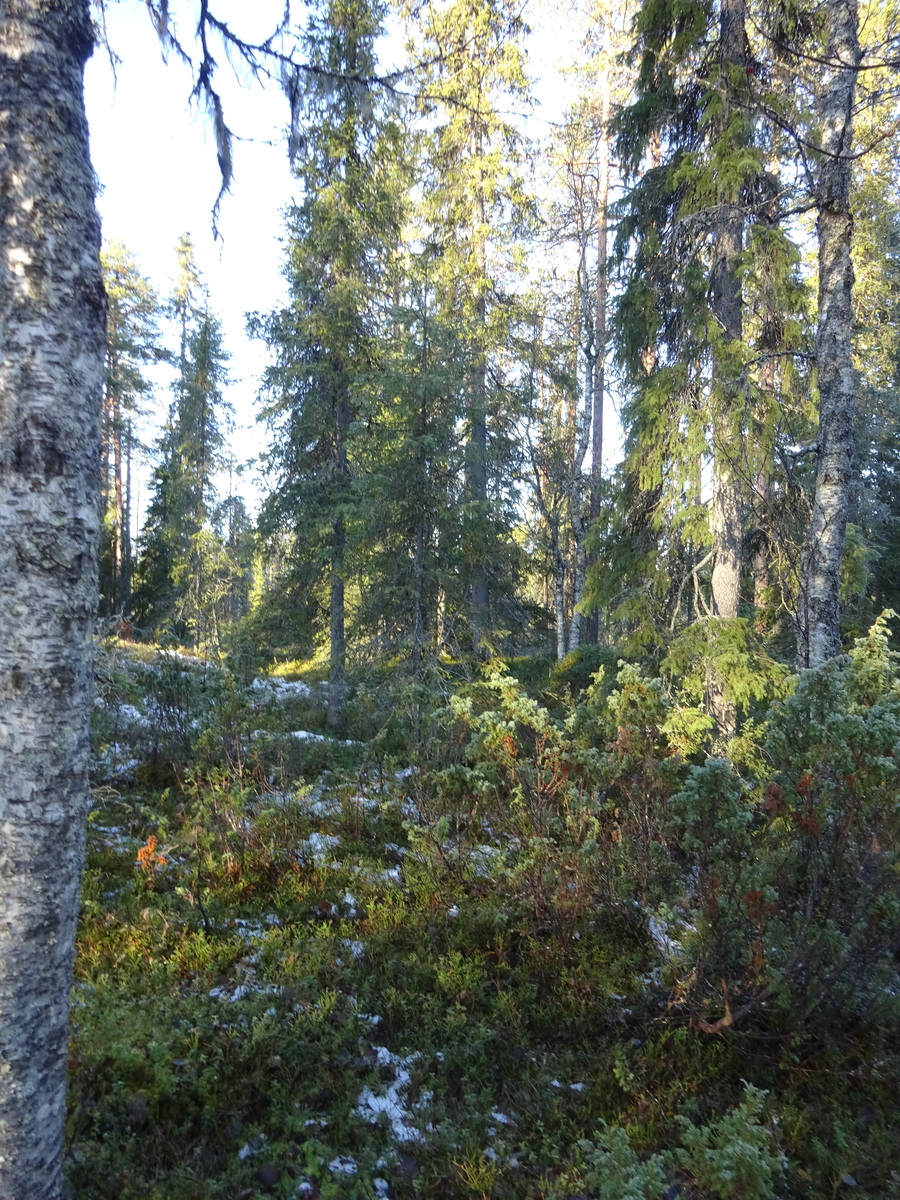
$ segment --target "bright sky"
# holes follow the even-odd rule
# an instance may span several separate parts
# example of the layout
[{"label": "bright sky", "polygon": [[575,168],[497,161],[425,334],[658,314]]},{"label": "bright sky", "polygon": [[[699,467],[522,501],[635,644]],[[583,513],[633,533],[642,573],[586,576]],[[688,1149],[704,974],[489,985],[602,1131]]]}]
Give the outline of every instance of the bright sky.
[{"label": "bright sky", "polygon": [[[254,422],[258,378],[266,363],[266,347],[245,337],[245,313],[276,308],[285,289],[280,274],[283,210],[295,194],[283,137],[288,109],[280,91],[249,82],[241,88],[223,55],[215,78],[223,94],[226,120],[236,135],[254,140],[235,142],[233,191],[223,201],[218,221],[221,241],[213,241],[211,212],[219,187],[215,143],[204,113],[190,102],[192,79],[189,69],[170,53],[166,64],[143,0],[107,0],[107,33],[112,52],[120,60],[114,75],[108,54],[99,47],[86,69],[86,97],[93,162],[102,190],[98,200],[105,241],[123,241],[162,296],[169,294],[174,268],[174,245],[181,233],[190,233],[215,313],[219,316],[231,358],[229,398],[237,414],[233,450],[240,461],[257,455],[265,444],[265,430]],[[554,60],[566,55],[572,25],[567,3],[546,5],[531,44],[541,59],[541,92],[550,98],[548,107],[559,112],[561,85]],[[271,33],[283,11],[285,0],[218,0],[214,10],[244,39],[256,42]],[[157,428],[169,403],[169,395],[161,389],[152,423]],[[193,2],[171,5],[175,16],[196,12]],[[235,488],[255,502],[249,479]],[[181,26],[186,46],[192,43],[190,26]],[[548,127],[542,121],[534,131],[541,138]],[[147,497],[138,495],[135,508],[141,509]]]},{"label": "bright sky", "polygon": [[[280,274],[282,211],[293,195],[293,184],[282,137],[288,109],[280,94],[253,86],[240,89],[227,62],[222,62],[216,77],[225,95],[227,121],[237,135],[254,135],[259,141],[236,143],[234,190],[223,202],[219,220],[220,242],[213,241],[211,212],[219,187],[215,145],[204,114],[190,103],[191,77],[189,69],[170,54],[166,64],[145,6],[136,0],[110,5],[106,22],[111,50],[121,60],[113,74],[108,54],[99,48],[88,65],[85,82],[93,164],[103,189],[98,199],[105,241],[121,241],[135,254],[141,268],[162,295],[168,295],[174,270],[174,244],[187,231],[194,241],[197,260],[210,291],[211,306],[222,322],[233,381],[228,395],[236,410],[235,453],[242,459],[258,453],[263,431],[254,427],[254,402],[259,374],[265,364],[265,347],[245,337],[245,313],[273,309],[284,291]],[[236,25],[242,36],[253,38],[269,33],[283,8],[282,0],[254,0],[253,4],[220,3],[223,16],[241,10]],[[154,424],[158,423],[170,398],[163,392]]]}]

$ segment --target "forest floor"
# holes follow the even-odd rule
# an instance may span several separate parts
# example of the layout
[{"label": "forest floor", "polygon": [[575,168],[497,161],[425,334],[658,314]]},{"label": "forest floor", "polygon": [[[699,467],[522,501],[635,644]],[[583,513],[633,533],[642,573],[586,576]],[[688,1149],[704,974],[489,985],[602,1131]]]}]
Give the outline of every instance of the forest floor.
[{"label": "forest floor", "polygon": [[242,689],[217,668],[186,655],[118,646],[104,652],[97,705],[95,781],[74,992],[67,1172],[72,1197],[164,1200],[415,1197],[765,1200],[766,1196],[894,1196],[897,1137],[888,1099],[897,1085],[890,1064],[865,1072],[851,1045],[832,1052],[827,1038],[786,1055],[761,1038],[699,1034],[679,1007],[668,969],[683,933],[676,914],[599,903],[575,871],[542,882],[521,863],[522,846],[489,823],[435,812],[426,773],[366,742],[325,736],[322,693],[314,679],[257,681]]}]

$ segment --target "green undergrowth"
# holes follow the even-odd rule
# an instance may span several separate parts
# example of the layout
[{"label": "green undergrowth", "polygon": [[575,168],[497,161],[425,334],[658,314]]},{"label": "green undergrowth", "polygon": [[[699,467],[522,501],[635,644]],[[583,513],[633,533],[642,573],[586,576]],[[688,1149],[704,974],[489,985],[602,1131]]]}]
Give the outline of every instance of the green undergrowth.
[{"label": "green undergrowth", "polygon": [[[573,687],[532,663],[516,677],[499,665],[450,691],[447,706],[424,714],[414,769],[348,729],[348,741],[309,738],[317,693],[270,694],[180,660],[110,658],[98,704],[95,808],[91,816],[73,1006],[67,1172],[72,1197],[167,1200],[409,1197],[574,1200],[742,1200],[897,1195],[900,1139],[894,1118],[898,1059],[897,758],[900,754],[900,694],[882,626],[846,661],[796,682],[761,716],[735,762],[675,750],[686,720],[662,682],[598,659],[592,679]],[[178,692],[173,733],[148,724],[157,695]]]}]

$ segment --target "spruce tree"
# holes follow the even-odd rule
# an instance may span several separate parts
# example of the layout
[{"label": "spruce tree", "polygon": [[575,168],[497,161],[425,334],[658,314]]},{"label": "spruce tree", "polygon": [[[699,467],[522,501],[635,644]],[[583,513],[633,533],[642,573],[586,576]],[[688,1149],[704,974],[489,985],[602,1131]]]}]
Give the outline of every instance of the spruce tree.
[{"label": "spruce tree", "polygon": [[180,327],[179,366],[169,418],[158,445],[158,461],[151,484],[152,495],[141,536],[134,605],[138,622],[154,633],[168,627],[179,639],[202,649],[219,644],[218,589],[215,583],[222,571],[223,546],[212,522],[218,506],[215,477],[225,464],[225,433],[231,409],[225,398],[228,355],[224,347],[219,323],[208,307],[190,253],[190,243],[183,238],[178,247],[180,272],[172,307]]},{"label": "spruce tree", "polygon": [[505,588],[502,565],[510,559],[505,531],[513,521],[510,485],[510,452],[514,447],[512,397],[502,366],[503,353],[510,345],[513,310],[514,240],[525,230],[532,208],[521,178],[522,138],[505,110],[528,103],[522,41],[526,32],[520,7],[506,0],[455,0],[446,6],[431,3],[414,8],[413,32],[420,57],[432,63],[424,81],[422,108],[433,129],[428,142],[422,209],[425,239],[438,242],[445,248],[436,277],[436,310],[455,322],[466,357],[462,426],[466,453],[463,581],[472,646],[479,654],[501,609],[492,616],[491,583],[499,601]]},{"label": "spruce tree", "polygon": [[133,255],[120,243],[111,243],[100,253],[108,304],[101,484],[105,516],[101,546],[100,574],[101,612],[108,614],[127,614],[130,601],[133,552],[131,547],[132,479],[135,460],[141,449],[136,427],[153,386],[144,374],[146,365],[162,358],[159,324],[160,304],[148,280],[140,273]]},{"label": "spruce tree", "polygon": [[287,81],[295,111],[294,166],[303,197],[289,212],[285,274],[290,288],[289,306],[253,323],[275,356],[265,376],[265,417],[274,433],[267,461],[273,488],[262,513],[262,528],[269,537],[288,530],[291,535],[293,577],[306,595],[321,594],[320,611],[327,612],[329,652],[328,725],[335,730],[343,726],[346,699],[347,589],[359,548],[358,441],[367,423],[365,381],[377,357],[377,334],[383,308],[387,261],[396,241],[398,223],[392,169],[398,132],[381,93],[371,90],[364,81],[375,74],[375,42],[382,29],[383,7],[363,0],[323,0],[310,17],[304,45],[315,75]]}]

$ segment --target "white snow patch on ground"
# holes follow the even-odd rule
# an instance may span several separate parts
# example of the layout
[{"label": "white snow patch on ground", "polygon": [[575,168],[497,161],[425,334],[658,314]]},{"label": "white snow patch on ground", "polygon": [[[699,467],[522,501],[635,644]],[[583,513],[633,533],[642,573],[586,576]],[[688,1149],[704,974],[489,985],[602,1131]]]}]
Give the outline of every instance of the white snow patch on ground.
[{"label": "white snow patch on ground", "polygon": [[468,854],[468,864],[473,875],[484,878],[493,878],[502,870],[504,858],[504,852],[499,846],[488,844],[479,844],[471,848]]},{"label": "white snow patch on ground", "polygon": [[243,940],[250,941],[257,939],[264,939],[269,928],[280,925],[279,917],[275,914],[266,914],[258,921],[236,918],[229,922],[229,928],[233,929]]},{"label": "white snow patch on ground", "polygon": [[[657,949],[663,957],[670,959],[678,958],[681,954],[683,949],[681,941],[674,935],[671,924],[668,920],[652,915],[648,915],[648,928],[652,939]],[[686,923],[682,927],[687,931],[692,931],[693,927]]]},{"label": "white snow patch on ground", "polygon": [[106,782],[115,781],[132,782],[134,773],[141,764],[142,760],[134,755],[131,748],[117,743],[112,743],[102,747],[98,753],[93,757],[92,766],[93,772]]},{"label": "white snow patch on ground", "polygon": [[285,733],[276,733],[271,731],[258,729],[253,731],[250,736],[252,738],[272,738],[285,737],[303,741],[347,745],[360,745],[360,742],[349,739],[341,739],[331,738],[319,733],[303,730],[289,731]]},{"label": "white snow patch on ground", "polygon": [[256,677],[251,684],[251,690],[270,693],[274,698],[295,697],[306,698],[311,695],[312,690],[308,684],[299,680],[289,680],[278,677]]},{"label": "white snow patch on ground", "polygon": [[383,1046],[373,1047],[380,1067],[393,1070],[394,1076],[393,1082],[383,1085],[377,1093],[368,1086],[364,1087],[358,1098],[356,1112],[365,1120],[373,1124],[383,1119],[388,1123],[397,1143],[423,1141],[423,1135],[413,1124],[416,1113],[421,1111],[431,1099],[432,1092],[422,1093],[419,1100],[411,1104],[406,1097],[411,1080],[410,1066],[422,1056],[415,1054],[403,1057],[395,1055]]},{"label": "white snow patch on ground", "polygon": [[157,659],[179,664],[188,668],[196,669],[201,668],[205,670],[211,669],[212,665],[207,659],[192,655],[188,655],[178,651],[167,649],[162,649],[157,651]]},{"label": "white snow patch on ground", "polygon": [[343,1175],[356,1175],[358,1168],[354,1159],[345,1155],[339,1155],[328,1164],[328,1169],[332,1174]]},{"label": "white snow patch on ground", "polygon": [[301,841],[297,847],[298,857],[311,858],[316,865],[325,865],[334,862],[335,856],[334,851],[340,843],[340,838],[334,835],[330,835],[319,832],[314,832],[306,839]]},{"label": "white snow patch on ground", "polygon": [[119,718],[125,721],[145,727],[150,724],[147,718],[136,706],[129,704],[120,704],[116,709]]}]

